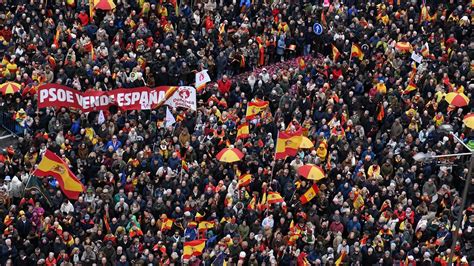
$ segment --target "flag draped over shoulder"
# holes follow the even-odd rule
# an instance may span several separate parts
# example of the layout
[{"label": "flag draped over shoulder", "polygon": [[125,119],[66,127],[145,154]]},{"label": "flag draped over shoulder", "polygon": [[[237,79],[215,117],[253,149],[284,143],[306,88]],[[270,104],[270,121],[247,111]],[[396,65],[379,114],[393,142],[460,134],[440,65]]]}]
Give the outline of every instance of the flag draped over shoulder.
[{"label": "flag draped over shoulder", "polygon": [[183,259],[189,259],[193,256],[199,256],[202,254],[205,247],[205,244],[207,239],[197,239],[199,240],[187,241],[189,242],[184,242],[183,251]]},{"label": "flag draped over shoulder", "polygon": [[36,170],[32,174],[39,177],[44,177],[51,176],[55,178],[58,182],[61,189],[67,198],[71,199],[78,199],[79,195],[85,191],[85,189],[83,185],[77,178],[69,168],[67,164],[58,156],[52,152],[47,149],[44,155]]},{"label": "flag draped over shoulder", "polygon": [[302,139],[303,133],[301,127],[300,129],[294,132],[290,132],[284,131],[279,132],[276,147],[275,159],[277,160],[280,159],[284,159],[288,156],[295,156],[303,138]]}]

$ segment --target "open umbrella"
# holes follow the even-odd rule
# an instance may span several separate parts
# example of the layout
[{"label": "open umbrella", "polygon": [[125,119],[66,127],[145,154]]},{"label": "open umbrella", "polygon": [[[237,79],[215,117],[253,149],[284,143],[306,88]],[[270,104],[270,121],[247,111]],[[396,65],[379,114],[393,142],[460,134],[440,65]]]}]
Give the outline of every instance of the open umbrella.
[{"label": "open umbrella", "polygon": [[95,9],[108,10],[116,9],[115,8],[116,6],[113,0],[94,0],[94,5]]},{"label": "open umbrella", "polygon": [[321,167],[315,165],[309,164],[299,167],[297,171],[299,173],[298,174],[306,178],[306,179],[313,180],[317,181],[322,179],[326,177],[324,171]]},{"label": "open umbrella", "polygon": [[445,99],[448,103],[457,107],[461,107],[466,106],[469,104],[469,98],[463,93],[453,92],[449,92],[445,97]]},{"label": "open umbrella", "polygon": [[309,149],[314,147],[314,145],[309,138],[308,138],[304,136],[302,137],[302,141],[299,147],[299,148],[304,149]]},{"label": "open umbrella", "polygon": [[469,113],[464,116],[463,121],[466,126],[471,129],[474,129],[474,113]]},{"label": "open umbrella", "polygon": [[222,162],[226,162],[228,163],[240,161],[244,156],[244,155],[241,151],[236,148],[225,148],[219,152],[216,156],[217,159]]},{"label": "open umbrella", "polygon": [[21,85],[17,83],[13,82],[7,82],[1,85],[0,86],[0,93],[2,93],[4,95],[18,93],[16,92],[20,91]]}]

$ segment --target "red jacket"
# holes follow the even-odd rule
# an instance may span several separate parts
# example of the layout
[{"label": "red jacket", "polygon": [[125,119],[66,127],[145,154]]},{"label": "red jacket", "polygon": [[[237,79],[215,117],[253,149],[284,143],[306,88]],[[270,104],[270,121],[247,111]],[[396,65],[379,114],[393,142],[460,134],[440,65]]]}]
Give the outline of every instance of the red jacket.
[{"label": "red jacket", "polygon": [[232,82],[230,80],[226,80],[225,83],[222,79],[218,81],[218,88],[219,92],[223,95],[230,92],[230,89],[232,85]]}]

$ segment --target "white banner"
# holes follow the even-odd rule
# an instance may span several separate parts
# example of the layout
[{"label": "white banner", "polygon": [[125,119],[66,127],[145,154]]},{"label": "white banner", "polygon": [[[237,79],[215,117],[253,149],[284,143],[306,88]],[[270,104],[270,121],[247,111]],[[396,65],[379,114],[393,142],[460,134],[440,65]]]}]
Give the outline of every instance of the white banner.
[{"label": "white banner", "polygon": [[174,108],[181,107],[190,109],[196,111],[197,109],[196,94],[196,90],[194,87],[188,86],[182,86],[177,89],[177,91],[164,103]]}]

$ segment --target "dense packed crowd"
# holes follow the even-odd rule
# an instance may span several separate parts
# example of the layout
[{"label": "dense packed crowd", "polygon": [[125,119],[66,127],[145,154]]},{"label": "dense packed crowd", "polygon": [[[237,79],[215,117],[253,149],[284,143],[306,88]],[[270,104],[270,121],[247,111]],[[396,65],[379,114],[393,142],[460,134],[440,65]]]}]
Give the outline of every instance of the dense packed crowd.
[{"label": "dense packed crowd", "polygon": [[[213,1],[117,1],[115,10],[90,12],[89,1],[0,0],[0,82],[16,81],[26,88],[45,83],[59,83],[81,91],[168,85],[193,85],[196,71],[207,69],[213,81],[198,95],[198,110],[171,110],[178,123],[170,127],[164,126],[165,108],[124,112],[112,107],[101,124],[97,112],[84,113],[71,109],[36,108],[37,99],[34,93],[0,95],[0,110],[17,118],[21,136],[16,145],[8,147],[0,153],[0,265],[208,265],[396,265],[446,265],[451,252],[457,265],[469,265],[474,259],[474,184],[470,187],[466,209],[460,209],[463,185],[468,175],[469,160],[465,157],[418,162],[412,156],[418,152],[442,154],[467,152],[450,134],[437,130],[441,124],[450,124],[461,139],[472,146],[473,134],[462,122],[463,116],[473,110],[472,102],[461,108],[451,105],[444,98],[447,92],[462,92],[472,99],[474,71],[471,0],[427,1],[425,8],[420,1],[331,1]],[[51,199],[33,190],[25,191],[25,184],[47,148],[59,155],[87,188],[77,201],[66,198],[52,178],[40,179]],[[314,148],[299,150],[296,157],[274,160],[278,130],[303,127]],[[319,192],[311,202],[302,205],[299,198],[313,184],[297,174],[298,167],[309,163],[321,166],[328,176],[318,182]],[[269,101],[269,107],[250,123],[250,137],[236,140],[237,127],[244,121],[247,103],[256,98]],[[215,158],[217,153],[230,144],[239,149],[246,155],[239,163],[221,163]],[[204,253],[186,259],[182,258],[184,242],[206,238]],[[259,205],[262,195],[272,191],[281,193],[285,203]],[[459,212],[463,212],[463,219],[455,249],[451,250],[454,223]],[[247,187],[238,187],[238,177],[249,172],[253,178]],[[351,47],[355,43],[360,46],[364,57],[352,56]],[[321,36],[312,31],[315,21],[324,26]],[[412,51],[424,56],[419,64],[412,59]],[[203,220],[213,225],[203,230],[199,225]],[[410,44],[408,49],[401,49],[399,43]],[[341,54],[334,57],[333,44]],[[363,203],[354,199],[362,194]]]}]

